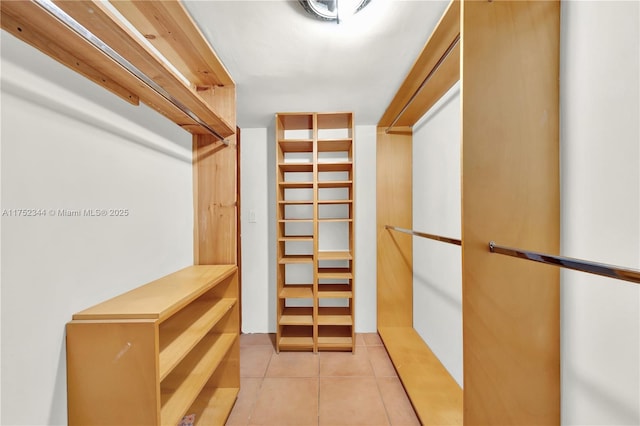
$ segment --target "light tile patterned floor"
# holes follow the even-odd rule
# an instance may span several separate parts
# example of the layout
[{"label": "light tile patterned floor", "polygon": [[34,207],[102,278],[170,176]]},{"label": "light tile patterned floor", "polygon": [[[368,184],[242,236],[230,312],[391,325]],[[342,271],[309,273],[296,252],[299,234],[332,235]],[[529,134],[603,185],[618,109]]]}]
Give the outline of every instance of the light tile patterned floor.
[{"label": "light tile patterned floor", "polygon": [[295,426],[317,425],[328,426],[353,426],[357,425],[374,426],[403,426],[420,425],[381,341],[377,333],[357,334],[355,355],[349,352],[322,352],[315,354],[308,352],[274,352],[274,334],[246,334],[240,336],[241,356],[241,391],[227,422],[228,426],[242,425]]}]

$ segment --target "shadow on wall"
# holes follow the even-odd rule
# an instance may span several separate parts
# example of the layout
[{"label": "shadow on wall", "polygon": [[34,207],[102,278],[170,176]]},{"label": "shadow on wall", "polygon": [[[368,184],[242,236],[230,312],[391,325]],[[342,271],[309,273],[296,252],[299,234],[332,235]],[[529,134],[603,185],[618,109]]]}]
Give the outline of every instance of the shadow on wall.
[{"label": "shadow on wall", "polygon": [[52,395],[51,406],[49,412],[49,416],[48,425],[62,425],[62,423],[55,423],[60,419],[67,418],[67,392],[66,369],[66,332],[63,332],[60,347],[58,365],[56,373],[54,389]]},{"label": "shadow on wall", "polygon": [[461,301],[450,294],[446,292],[439,286],[432,281],[425,277],[419,274],[414,274],[414,285],[418,285],[424,287],[428,289],[429,293],[436,296],[454,310],[462,315],[462,306]]}]

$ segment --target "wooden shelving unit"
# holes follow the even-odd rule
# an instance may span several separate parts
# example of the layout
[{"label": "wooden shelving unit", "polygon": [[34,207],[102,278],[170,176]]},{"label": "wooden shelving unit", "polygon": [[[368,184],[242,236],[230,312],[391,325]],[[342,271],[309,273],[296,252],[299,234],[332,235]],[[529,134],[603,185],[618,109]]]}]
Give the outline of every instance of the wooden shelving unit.
[{"label": "wooden shelving unit", "polygon": [[277,305],[277,350],[340,350],[355,351],[354,318],[354,230],[353,117],[352,113],[333,113],[282,113],[276,115],[277,167]]},{"label": "wooden shelving unit", "polygon": [[177,425],[185,415],[194,414],[198,425],[224,424],[239,392],[239,321],[237,267],[233,265],[199,265],[189,267],[121,295],[74,315],[67,327],[68,412],[70,425],[103,424],[134,425]]},{"label": "wooden shelving unit", "polygon": [[[509,241],[515,247],[533,247],[551,253],[559,252],[559,76],[561,2],[487,2],[452,0],[378,124],[377,143],[377,329],[422,424],[543,424],[561,424],[559,311],[559,272],[552,268],[536,267],[526,268],[508,258],[491,257],[487,242],[494,240]],[[412,230],[413,127],[456,82],[460,80],[462,286],[463,390],[414,328],[413,267],[413,238],[384,228],[387,224]],[[535,338],[531,338],[531,324],[535,324]]]}]

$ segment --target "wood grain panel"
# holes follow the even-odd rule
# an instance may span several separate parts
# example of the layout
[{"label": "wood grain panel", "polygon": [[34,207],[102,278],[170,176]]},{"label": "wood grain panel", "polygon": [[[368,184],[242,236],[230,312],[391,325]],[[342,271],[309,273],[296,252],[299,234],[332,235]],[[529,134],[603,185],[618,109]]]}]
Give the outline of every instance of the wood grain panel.
[{"label": "wood grain panel", "polygon": [[[195,86],[217,86],[236,85],[220,60],[181,2],[177,0],[164,0],[162,1],[115,1],[111,4],[148,39],[151,44]],[[186,56],[183,52],[190,52]]]},{"label": "wood grain panel", "polygon": [[[387,127],[391,125],[395,118],[399,114],[427,76],[431,71],[460,32],[460,0],[452,0],[423,49],[412,66],[410,71],[401,85],[392,101],[379,121],[378,126]],[[425,85],[422,91],[429,93],[428,98],[435,102],[459,79],[459,68],[454,57],[439,69],[438,76]],[[416,120],[425,113],[431,105],[423,98],[417,102],[415,108],[423,111],[412,114]],[[397,126],[406,125],[410,126],[416,123],[403,121],[404,125],[397,122]]]},{"label": "wood grain panel", "polygon": [[559,29],[560,4],[554,1],[508,2],[485,2],[465,1],[462,8],[462,194],[464,378],[464,424],[554,425],[560,423],[559,270],[489,253],[487,245],[490,239],[505,245],[555,253],[559,248]]},{"label": "wood grain panel", "polygon": [[104,322],[71,321],[67,325],[67,379],[68,421],[70,425],[108,424],[117,425],[143,425],[160,424],[160,390],[158,384],[158,367],[155,355],[157,351],[157,328],[153,319],[123,322],[114,321]]},{"label": "wood grain panel", "polygon": [[237,248],[237,209],[236,200],[237,192],[236,169],[237,165],[236,142],[232,141],[227,146],[210,135],[194,135],[193,140],[194,172],[194,264],[236,264]]},{"label": "wood grain panel", "polygon": [[386,134],[382,128],[378,128],[377,137],[377,262],[377,327],[413,326],[412,303],[412,287],[413,283],[412,266],[412,237],[405,234],[393,233],[385,229],[385,224],[408,228],[412,228],[412,136],[410,131],[398,134]]},{"label": "wood grain panel", "polygon": [[[45,17],[38,14],[35,6],[27,6],[27,10],[36,10],[36,16],[31,15],[28,20],[19,14],[15,19],[10,8],[4,1],[1,16],[2,28],[21,40],[38,49],[43,53],[107,89],[132,105],[139,105],[139,97],[130,90],[90,64],[94,62],[93,58],[86,61],[86,55],[79,55],[59,44],[51,42],[50,38],[43,30],[47,27],[50,31],[53,27],[59,32],[65,31],[59,23],[51,23],[45,28],[36,23]],[[99,52],[95,51],[96,57]],[[82,43],[77,39],[78,44]],[[86,48],[90,48],[87,43]]]},{"label": "wood grain panel", "polygon": [[379,333],[409,397],[422,425],[463,425],[463,393],[461,388],[413,327],[380,327]]},{"label": "wood grain panel", "polygon": [[235,130],[235,123],[230,123],[211,109],[209,105],[203,101],[192,87],[186,83],[161,59],[149,48],[138,40],[137,36],[109,10],[101,2],[89,0],[77,0],[73,1],[63,0],[54,3],[84,27],[150,78],[204,121],[225,137],[232,135]]}]

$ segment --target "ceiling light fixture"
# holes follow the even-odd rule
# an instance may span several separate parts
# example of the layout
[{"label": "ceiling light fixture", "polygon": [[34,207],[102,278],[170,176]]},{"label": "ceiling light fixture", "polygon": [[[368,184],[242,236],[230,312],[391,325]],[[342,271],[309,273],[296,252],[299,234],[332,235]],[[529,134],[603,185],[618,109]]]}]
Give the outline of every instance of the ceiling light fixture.
[{"label": "ceiling light fixture", "polygon": [[318,19],[326,21],[335,21],[336,23],[340,23],[345,19],[353,15],[365,7],[372,0],[298,0],[307,12]]}]

